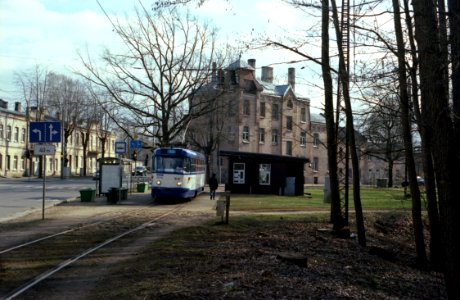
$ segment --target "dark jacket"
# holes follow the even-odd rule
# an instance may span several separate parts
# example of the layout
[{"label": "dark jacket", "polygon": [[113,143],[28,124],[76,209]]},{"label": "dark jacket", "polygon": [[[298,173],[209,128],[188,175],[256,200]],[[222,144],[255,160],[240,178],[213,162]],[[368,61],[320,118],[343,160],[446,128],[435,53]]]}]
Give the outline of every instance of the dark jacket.
[{"label": "dark jacket", "polygon": [[218,182],[216,177],[214,176],[209,179],[209,184],[210,190],[216,190],[218,187]]}]

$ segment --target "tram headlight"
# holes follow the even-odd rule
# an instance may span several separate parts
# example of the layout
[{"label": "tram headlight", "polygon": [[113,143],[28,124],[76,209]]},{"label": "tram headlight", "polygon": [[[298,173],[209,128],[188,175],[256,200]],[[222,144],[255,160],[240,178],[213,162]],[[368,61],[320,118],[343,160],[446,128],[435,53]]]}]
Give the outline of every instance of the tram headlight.
[{"label": "tram headlight", "polygon": [[157,180],[156,183],[157,185],[161,185],[161,180]]},{"label": "tram headlight", "polygon": [[178,181],[177,184],[177,186],[182,186],[182,182],[180,181]]}]

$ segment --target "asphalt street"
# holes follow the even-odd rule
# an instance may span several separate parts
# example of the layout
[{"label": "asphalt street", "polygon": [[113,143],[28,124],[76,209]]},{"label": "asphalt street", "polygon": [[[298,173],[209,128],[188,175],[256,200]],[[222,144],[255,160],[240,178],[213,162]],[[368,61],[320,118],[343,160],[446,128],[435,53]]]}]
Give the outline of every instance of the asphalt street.
[{"label": "asphalt street", "polygon": [[43,201],[43,185],[45,188],[45,207],[53,206],[63,201],[74,199],[80,196],[79,190],[86,188],[96,188],[96,182],[90,177],[75,177],[64,179],[57,177],[47,177],[44,182],[42,178],[29,177],[31,178],[0,178],[0,222],[29,213],[33,210],[42,209]]}]

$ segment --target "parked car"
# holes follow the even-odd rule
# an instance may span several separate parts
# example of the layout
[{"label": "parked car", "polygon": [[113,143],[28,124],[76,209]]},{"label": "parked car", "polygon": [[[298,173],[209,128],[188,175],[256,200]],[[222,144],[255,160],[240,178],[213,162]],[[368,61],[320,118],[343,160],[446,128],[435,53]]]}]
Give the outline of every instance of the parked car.
[{"label": "parked car", "polygon": [[145,176],[147,174],[147,170],[145,166],[136,166],[133,172],[133,176]]},{"label": "parked car", "polygon": [[[424,186],[425,184],[424,178],[420,176],[417,176],[417,182],[419,186]],[[402,187],[406,187],[409,186],[409,181],[403,181],[401,184]]]}]

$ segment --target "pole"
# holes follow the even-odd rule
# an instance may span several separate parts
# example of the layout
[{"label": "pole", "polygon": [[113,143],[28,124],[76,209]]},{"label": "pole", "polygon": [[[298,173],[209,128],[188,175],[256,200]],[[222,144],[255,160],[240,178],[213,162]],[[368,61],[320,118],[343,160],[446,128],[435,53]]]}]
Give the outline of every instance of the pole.
[{"label": "pole", "polygon": [[42,165],[43,175],[43,182],[42,199],[42,220],[46,219],[45,218],[45,204],[46,186],[46,155],[43,155]]}]

